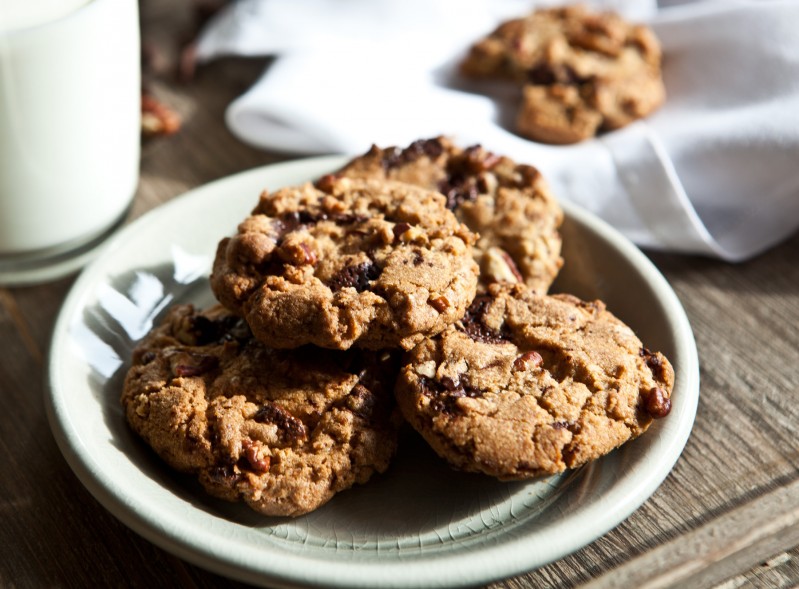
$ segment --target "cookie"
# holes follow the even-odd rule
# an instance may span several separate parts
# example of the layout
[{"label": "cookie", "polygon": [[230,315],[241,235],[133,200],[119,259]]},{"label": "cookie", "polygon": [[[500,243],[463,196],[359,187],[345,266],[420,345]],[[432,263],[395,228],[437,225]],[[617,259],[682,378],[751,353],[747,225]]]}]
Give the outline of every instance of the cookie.
[{"label": "cookie", "polygon": [[559,228],[563,220],[563,212],[542,176],[534,167],[515,163],[510,158],[494,154],[479,146],[460,148],[444,137],[416,141],[407,147],[372,148],[362,156],[356,157],[334,175],[339,176],[396,180],[442,192],[447,197],[447,205],[464,224],[480,236],[473,250],[481,271],[480,279],[484,286],[493,282],[522,282],[543,293],[547,291],[563,264]]},{"label": "cookie", "polygon": [[654,418],[664,417],[670,411],[674,372],[664,355],[646,349],[636,335],[598,301],[584,302],[571,295],[538,295],[521,285],[492,285],[486,294],[477,297],[461,321],[438,336],[424,341],[407,354],[394,391],[403,415],[441,457],[460,470],[484,473],[504,480],[521,479],[556,473],[586,464],[645,432]]},{"label": "cookie", "polygon": [[652,30],[645,26],[630,24],[613,12],[593,13],[580,5],[554,9],[540,9],[525,17],[504,22],[488,36],[474,44],[461,65],[461,72],[469,77],[508,79],[522,87],[522,99],[516,122],[517,132],[529,138],[546,143],[565,144],[581,141],[601,132],[620,128],[655,111],[665,101],[665,88],[662,82],[660,45]]},{"label": "cookie", "polygon": [[407,349],[459,319],[475,294],[478,270],[471,253],[475,237],[446,207],[445,197],[438,193],[398,182],[341,178],[316,187],[310,184],[263,194],[252,215],[240,225],[238,234],[219,243],[211,280],[212,289],[220,302],[246,319],[256,337],[272,348],[291,348],[306,344],[344,350],[353,345],[374,349],[400,346]]},{"label": "cookie", "polygon": [[396,363],[387,352],[336,352],[309,347],[290,351],[270,350],[254,339],[245,322],[218,306],[201,312],[186,304],[172,307],[162,324],[153,330],[137,347],[123,386],[122,402],[130,426],[174,469],[195,475],[211,495],[231,501],[242,500],[259,513],[281,516],[295,516],[317,509],[335,494],[386,470],[396,447],[397,416],[391,392]]}]

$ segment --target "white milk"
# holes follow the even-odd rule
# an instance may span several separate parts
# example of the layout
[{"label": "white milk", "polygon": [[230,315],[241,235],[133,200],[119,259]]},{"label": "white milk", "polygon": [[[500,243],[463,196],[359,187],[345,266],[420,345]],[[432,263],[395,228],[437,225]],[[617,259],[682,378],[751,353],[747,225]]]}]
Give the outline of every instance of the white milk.
[{"label": "white milk", "polygon": [[103,233],[124,215],[133,197],[138,177],[140,130],[140,62],[137,1],[133,0],[0,0],[0,263],[22,257],[50,256],[76,247]]},{"label": "white milk", "polygon": [[64,17],[88,3],[91,0],[0,0],[0,32],[3,32],[41,25]]}]

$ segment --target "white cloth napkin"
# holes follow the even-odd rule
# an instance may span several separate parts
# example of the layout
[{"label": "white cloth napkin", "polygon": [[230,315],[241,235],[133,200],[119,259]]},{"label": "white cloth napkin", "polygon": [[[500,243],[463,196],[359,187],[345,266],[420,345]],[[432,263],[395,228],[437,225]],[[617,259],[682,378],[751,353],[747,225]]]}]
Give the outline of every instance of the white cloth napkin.
[{"label": "white cloth napkin", "polygon": [[644,121],[573,146],[548,146],[517,137],[505,120],[516,108],[499,86],[488,96],[456,76],[456,65],[471,42],[492,29],[499,21],[530,11],[532,2],[517,0],[237,0],[216,17],[201,36],[198,52],[203,61],[222,54],[279,56],[261,79],[227,109],[227,122],[234,135],[264,149],[301,154],[338,152],[357,155],[372,145],[404,145],[416,139],[442,134],[465,146],[475,143],[541,169],[560,199],[573,201],[601,216],[642,247],[715,256],[732,261],[746,260],[792,234],[799,226],[799,3],[794,0],[710,1],[658,9],[654,0],[609,0],[590,4],[613,8],[633,20],[650,22],[663,44],[667,103]]}]

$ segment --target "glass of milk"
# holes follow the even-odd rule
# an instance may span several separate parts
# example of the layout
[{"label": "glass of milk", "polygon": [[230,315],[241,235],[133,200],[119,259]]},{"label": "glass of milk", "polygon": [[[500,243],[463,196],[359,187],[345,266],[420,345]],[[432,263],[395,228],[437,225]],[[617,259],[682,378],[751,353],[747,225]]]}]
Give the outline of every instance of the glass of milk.
[{"label": "glass of milk", "polygon": [[137,0],[0,0],[0,284],[32,283],[56,278],[78,269],[126,216],[138,181],[140,138],[140,60]]}]

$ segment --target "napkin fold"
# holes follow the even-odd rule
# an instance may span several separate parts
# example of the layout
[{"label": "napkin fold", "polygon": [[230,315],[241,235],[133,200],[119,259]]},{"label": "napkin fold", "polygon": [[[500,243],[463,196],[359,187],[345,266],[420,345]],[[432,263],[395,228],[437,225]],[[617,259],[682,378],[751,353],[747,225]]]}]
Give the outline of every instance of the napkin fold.
[{"label": "napkin fold", "polygon": [[709,1],[658,9],[656,3],[643,0],[593,2],[594,7],[615,9],[632,20],[649,22],[663,44],[667,104],[647,119],[573,146],[548,146],[522,138],[512,132],[513,95],[502,85],[480,85],[458,78],[457,64],[471,43],[504,20],[530,11],[529,0],[346,0],[238,0],[217,16],[202,34],[197,51],[202,61],[224,54],[279,56],[253,87],[229,106],[225,119],[233,134],[263,149],[302,154],[337,152],[357,155],[372,145],[403,145],[424,137],[447,135],[463,146],[475,143],[541,169],[559,199],[572,201],[604,218],[641,247],[714,256],[731,261],[745,260],[783,240],[799,228],[799,34],[799,4],[792,0]]}]

